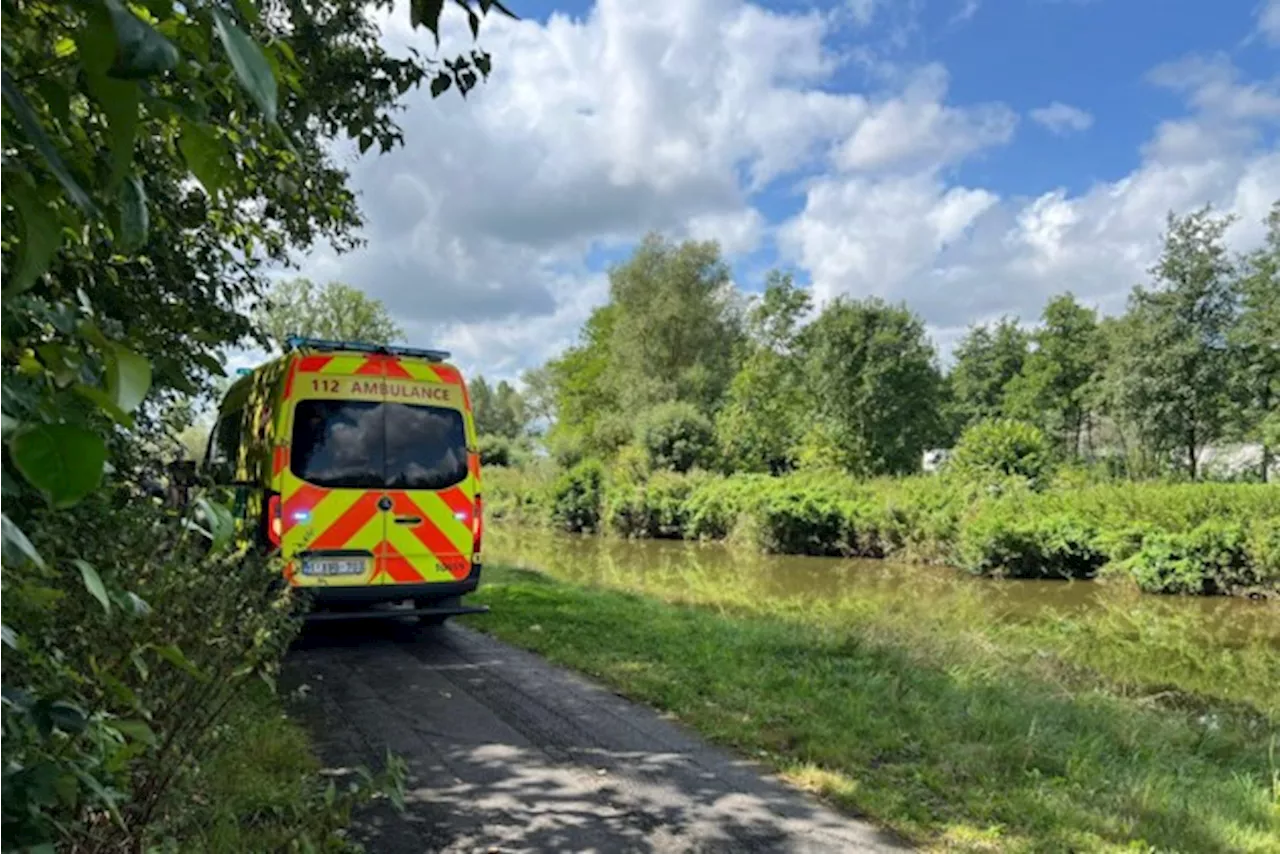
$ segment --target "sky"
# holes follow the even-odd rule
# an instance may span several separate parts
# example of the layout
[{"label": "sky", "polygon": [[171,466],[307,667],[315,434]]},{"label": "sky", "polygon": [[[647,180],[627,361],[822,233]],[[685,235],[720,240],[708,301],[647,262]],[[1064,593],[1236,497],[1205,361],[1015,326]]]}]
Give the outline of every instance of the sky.
[{"label": "sky", "polygon": [[[339,257],[324,246],[298,260],[302,276],[351,283],[384,302],[413,345],[449,348],[466,372],[513,379],[572,345],[588,313],[608,298],[607,272],[647,231],[719,241],[742,291],[759,291],[769,268],[789,269],[821,305],[842,295],[902,301],[923,317],[944,361],[967,326],[1010,314],[1034,323],[1048,297],[1068,290],[1105,313],[1119,312],[1157,254],[1166,214],[1209,205],[1240,217],[1227,235],[1232,248],[1244,252],[1262,239],[1261,220],[1280,193],[1280,0],[852,0],[826,4],[784,0],[508,1],[519,21],[488,17],[479,44],[493,55],[493,75],[466,99],[410,92],[400,117],[407,145],[391,154],[359,156],[351,145],[338,145],[366,218],[366,247]],[[433,51],[430,34],[411,28],[406,5],[382,16],[388,49]],[[443,53],[471,47],[463,16],[446,11]],[[231,362],[251,365],[261,354],[238,353]]]}]

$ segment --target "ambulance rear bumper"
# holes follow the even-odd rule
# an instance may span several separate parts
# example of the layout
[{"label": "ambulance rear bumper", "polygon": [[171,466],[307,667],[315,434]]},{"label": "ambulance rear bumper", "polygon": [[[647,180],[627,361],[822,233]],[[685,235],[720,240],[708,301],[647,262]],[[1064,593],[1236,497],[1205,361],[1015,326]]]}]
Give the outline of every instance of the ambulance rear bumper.
[{"label": "ambulance rear bumper", "polygon": [[[487,608],[457,604],[459,598],[474,591],[479,585],[481,564],[473,564],[470,575],[461,580],[444,582],[359,586],[330,585],[295,588],[295,592],[308,596],[314,607],[307,619],[334,619],[321,613],[319,609],[364,609],[385,603],[412,600],[415,604],[415,611],[435,615],[455,615],[486,612]],[[401,610],[400,615],[408,613]]]}]

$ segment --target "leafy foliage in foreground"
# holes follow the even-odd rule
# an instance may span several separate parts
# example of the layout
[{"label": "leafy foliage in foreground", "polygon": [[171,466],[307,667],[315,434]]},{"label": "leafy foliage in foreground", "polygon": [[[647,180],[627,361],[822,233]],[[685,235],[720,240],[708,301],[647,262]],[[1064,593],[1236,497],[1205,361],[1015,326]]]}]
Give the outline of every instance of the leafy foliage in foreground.
[{"label": "leafy foliage in foreground", "polygon": [[[0,376],[3,385],[4,597],[4,845],[45,850],[185,850],[198,841],[211,778],[202,770],[236,738],[232,716],[246,685],[271,675],[293,629],[295,615],[274,586],[280,575],[236,540],[233,514],[206,495],[192,515],[167,516],[139,495],[175,398],[200,395],[220,369],[218,353],[255,333],[244,310],[262,296],[266,269],[321,240],[349,249],[360,217],[344,171],[329,155],[341,135],[385,152],[403,140],[392,117],[399,97],[427,80],[435,96],[453,87],[464,94],[490,72],[490,58],[480,49],[447,61],[391,57],[378,45],[377,4],[238,0],[232,4],[123,3],[118,0],[4,0],[3,12],[3,209],[0,219],[4,290]],[[334,847],[340,807],[337,792],[323,787],[315,798],[308,789],[276,813],[273,835],[230,850]],[[437,33],[444,3],[414,2],[411,23]],[[481,15],[502,4],[456,2],[477,34]]]},{"label": "leafy foliage in foreground", "polygon": [[[4,711],[5,768],[3,812],[5,847],[37,846],[54,840],[74,850],[101,851],[140,848],[199,837],[210,815],[207,765],[226,755],[244,735],[234,716],[248,708],[278,716],[278,704],[254,696],[264,682],[272,685],[280,660],[298,625],[297,604],[278,583],[279,569],[232,546],[231,514],[204,500],[198,517],[176,517],[140,500],[118,506],[119,491],[108,489],[67,512],[38,511],[23,521],[33,535],[24,547],[6,541],[3,592],[5,602]],[[315,782],[276,822],[277,830],[301,845],[334,845],[333,800],[325,804],[322,785]]]}]

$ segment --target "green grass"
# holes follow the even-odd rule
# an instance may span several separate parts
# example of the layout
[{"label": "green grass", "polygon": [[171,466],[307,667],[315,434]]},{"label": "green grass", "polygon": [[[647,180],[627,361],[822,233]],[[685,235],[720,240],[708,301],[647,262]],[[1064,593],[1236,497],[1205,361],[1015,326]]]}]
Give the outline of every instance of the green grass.
[{"label": "green grass", "polygon": [[170,804],[172,837],[181,840],[182,850],[226,854],[296,850],[305,851],[353,851],[341,833],[349,818],[350,798],[336,796],[330,800],[325,797],[326,782],[308,736],[300,724],[285,715],[278,695],[257,684],[238,699],[226,725],[236,734],[202,764],[176,790]]},{"label": "green grass", "polygon": [[493,610],[472,624],[560,663],[600,678],[622,692],[675,715],[710,738],[773,764],[787,778],[926,845],[954,850],[1280,852],[1280,651],[1261,639],[1202,649],[1179,637],[1179,628],[1118,618],[973,623],[976,613],[936,614],[899,600],[837,600],[819,608],[692,581],[677,586],[650,573],[617,573],[602,586],[585,587],[531,572],[499,568],[490,573],[477,598]]}]

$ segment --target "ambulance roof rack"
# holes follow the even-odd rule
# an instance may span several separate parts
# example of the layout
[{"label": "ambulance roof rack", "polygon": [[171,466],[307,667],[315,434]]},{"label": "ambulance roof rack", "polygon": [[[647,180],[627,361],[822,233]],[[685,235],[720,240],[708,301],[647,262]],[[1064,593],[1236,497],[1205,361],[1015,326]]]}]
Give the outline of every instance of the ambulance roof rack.
[{"label": "ambulance roof rack", "polygon": [[446,361],[451,355],[448,351],[357,342],[339,341],[298,336],[292,336],[286,339],[286,351],[305,349],[386,354],[396,356],[423,358],[436,362]]}]

